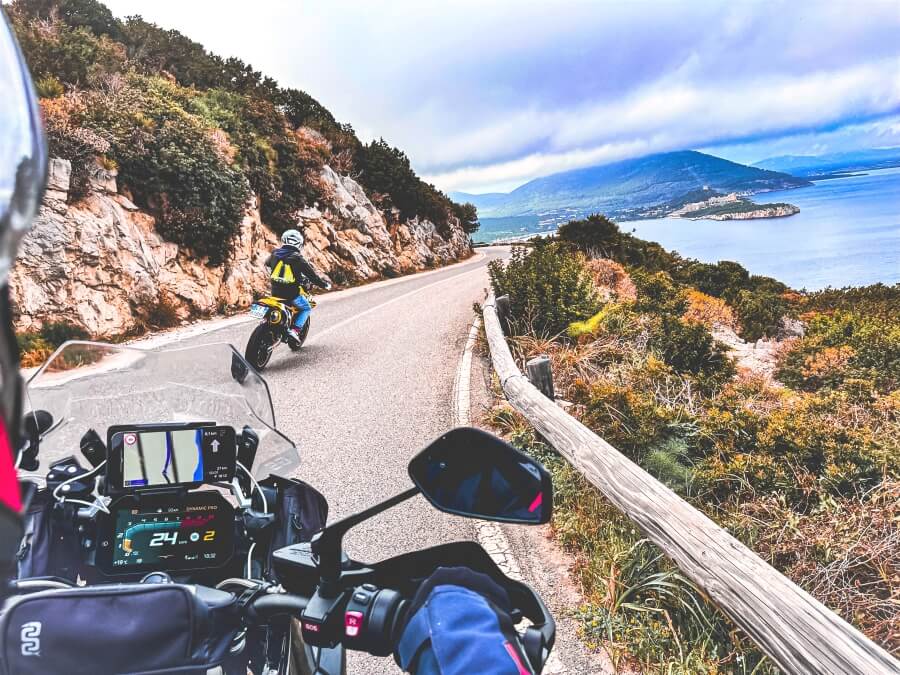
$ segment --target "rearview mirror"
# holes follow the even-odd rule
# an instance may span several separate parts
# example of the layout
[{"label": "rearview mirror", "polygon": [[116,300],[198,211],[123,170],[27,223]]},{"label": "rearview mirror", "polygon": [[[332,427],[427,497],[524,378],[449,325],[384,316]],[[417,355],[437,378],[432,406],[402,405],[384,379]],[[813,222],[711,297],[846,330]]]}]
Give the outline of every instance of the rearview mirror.
[{"label": "rearview mirror", "polygon": [[408,465],[411,479],[428,501],[439,510],[463,516],[512,523],[541,524],[549,521],[552,513],[552,482],[549,474],[541,464],[493,435],[475,428],[461,427],[447,432],[418,454]]}]

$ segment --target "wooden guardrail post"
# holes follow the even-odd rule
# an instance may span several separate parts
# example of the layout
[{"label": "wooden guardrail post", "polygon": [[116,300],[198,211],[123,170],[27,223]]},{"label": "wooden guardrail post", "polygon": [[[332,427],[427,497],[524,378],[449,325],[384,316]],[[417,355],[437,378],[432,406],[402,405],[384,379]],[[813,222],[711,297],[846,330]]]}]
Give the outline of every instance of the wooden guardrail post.
[{"label": "wooden guardrail post", "polygon": [[495,305],[500,322],[504,332],[508,334],[509,333],[510,315],[510,300],[508,295],[503,295],[495,298]]},{"label": "wooden guardrail post", "polygon": [[767,563],[718,525],[547,398],[519,371],[502,331],[495,299],[490,295],[483,306],[484,326],[494,368],[507,399],[557,451],[673,561],[675,565],[727,615],[783,672],[807,675],[839,673],[849,675],[900,674],[900,662]]},{"label": "wooden guardrail post", "polygon": [[529,360],[526,364],[526,369],[529,381],[545,396],[551,400],[555,400],[555,393],[553,381],[551,361],[547,355],[541,355]]}]

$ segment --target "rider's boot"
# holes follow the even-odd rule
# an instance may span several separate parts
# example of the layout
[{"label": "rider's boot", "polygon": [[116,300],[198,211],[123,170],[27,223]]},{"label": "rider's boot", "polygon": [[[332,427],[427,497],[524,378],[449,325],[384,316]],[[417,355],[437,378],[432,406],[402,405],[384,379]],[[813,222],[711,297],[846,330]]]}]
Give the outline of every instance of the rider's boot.
[{"label": "rider's boot", "polygon": [[292,327],[287,331],[288,341],[292,347],[301,345],[301,336],[299,331],[296,327]]}]

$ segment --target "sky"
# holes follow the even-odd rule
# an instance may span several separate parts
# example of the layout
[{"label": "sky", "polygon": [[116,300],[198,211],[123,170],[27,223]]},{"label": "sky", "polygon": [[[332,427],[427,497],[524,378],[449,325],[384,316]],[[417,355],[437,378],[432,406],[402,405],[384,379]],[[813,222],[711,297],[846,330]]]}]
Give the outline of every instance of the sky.
[{"label": "sky", "polygon": [[138,14],[164,27],[177,29],[219,55],[238,57],[287,86],[303,89],[320,101],[342,122],[350,122],[364,141],[380,137],[406,151],[418,173],[445,191],[507,191],[541,175],[658,152],[692,148],[746,163],[781,154],[816,154],[860,148],[900,146],[900,0],[749,0],[725,2],[530,0],[256,0],[252,2],[225,0],[104,0],[117,17]]}]

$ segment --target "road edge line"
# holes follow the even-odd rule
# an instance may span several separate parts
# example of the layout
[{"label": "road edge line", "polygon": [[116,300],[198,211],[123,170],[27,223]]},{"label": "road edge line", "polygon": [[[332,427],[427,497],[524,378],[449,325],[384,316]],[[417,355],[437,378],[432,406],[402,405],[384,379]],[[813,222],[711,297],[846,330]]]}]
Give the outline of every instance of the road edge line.
[{"label": "road edge line", "polygon": [[[463,352],[461,356],[454,384],[453,400],[454,408],[454,423],[458,426],[468,426],[471,422],[471,371],[474,349],[481,325],[481,318],[476,316],[470,328]],[[475,521],[476,539],[503,572],[510,577],[525,584],[524,576],[513,552],[511,543],[499,523],[487,521]],[[557,650],[553,650],[543,670],[548,675],[568,673],[569,671]]]},{"label": "road edge line", "polygon": [[[468,426],[471,422],[471,372],[473,353],[481,323],[480,317],[476,317],[470,328],[463,352],[460,358],[454,389],[454,421],[457,426]],[[475,526],[477,540],[506,575],[518,581],[523,581],[521,570],[512,552],[511,544],[498,523],[487,521],[476,521]]]}]

